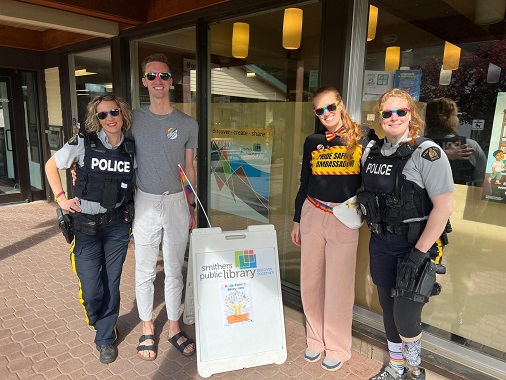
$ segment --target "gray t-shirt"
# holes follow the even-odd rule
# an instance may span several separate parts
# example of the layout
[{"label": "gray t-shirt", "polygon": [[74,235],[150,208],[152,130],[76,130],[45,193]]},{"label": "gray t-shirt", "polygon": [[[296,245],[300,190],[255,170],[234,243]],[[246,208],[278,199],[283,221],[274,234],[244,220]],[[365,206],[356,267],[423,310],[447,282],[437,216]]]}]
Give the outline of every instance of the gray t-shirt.
[{"label": "gray t-shirt", "polygon": [[184,169],[186,149],[196,149],[198,142],[198,124],[194,119],[175,108],[169,115],[157,115],[149,111],[149,107],[133,110],[133,124],[131,130],[131,135],[135,140],[137,169],[136,170],[136,180],[137,186],[141,191],[152,194],[160,195],[164,193],[173,194],[183,191],[179,177],[179,164]]},{"label": "gray t-shirt", "polygon": [[[84,138],[77,135],[72,138],[59,150],[54,155],[55,161],[58,169],[67,169],[71,167],[76,161],[80,167],[84,166],[85,149]],[[99,202],[94,202],[82,199],[80,199],[80,206],[82,210],[81,213],[92,214],[106,213],[107,209],[101,207]],[[120,146],[124,139],[123,133],[117,146],[112,146],[109,142],[108,138],[103,129],[101,129],[97,134],[98,137],[102,144],[108,149],[115,149]],[[115,206],[118,207],[119,203]]]},{"label": "gray t-shirt", "polygon": [[[454,191],[454,183],[450,163],[445,153],[436,143],[431,140],[427,140],[420,144],[408,160],[402,172],[405,176],[407,180],[415,183],[422,188],[425,188],[430,198],[446,193]],[[394,144],[385,142],[381,149],[382,156],[389,156],[396,151],[400,143],[408,140],[408,138],[404,138]],[[440,151],[441,157],[432,161],[422,157],[422,154],[431,147],[435,147]],[[371,141],[366,148],[361,159],[363,166],[371,148],[375,143],[375,141]]]}]

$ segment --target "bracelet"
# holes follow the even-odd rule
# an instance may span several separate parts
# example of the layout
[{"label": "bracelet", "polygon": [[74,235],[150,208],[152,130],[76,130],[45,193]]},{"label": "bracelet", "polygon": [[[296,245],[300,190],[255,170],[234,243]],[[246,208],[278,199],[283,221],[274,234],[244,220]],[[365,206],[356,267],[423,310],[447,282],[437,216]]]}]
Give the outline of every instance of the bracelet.
[{"label": "bracelet", "polygon": [[54,199],[56,200],[54,201],[58,201],[58,199],[60,196],[65,194],[65,190],[64,192],[63,190],[57,194]]}]

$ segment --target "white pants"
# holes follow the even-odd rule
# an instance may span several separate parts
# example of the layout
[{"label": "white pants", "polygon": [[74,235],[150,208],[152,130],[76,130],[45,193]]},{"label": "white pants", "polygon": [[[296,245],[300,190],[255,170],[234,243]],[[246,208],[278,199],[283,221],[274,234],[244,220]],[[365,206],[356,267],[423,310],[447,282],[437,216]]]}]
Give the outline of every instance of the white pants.
[{"label": "white pants", "polygon": [[163,241],[162,247],[165,277],[164,291],[168,320],[178,320],[183,288],[183,281],[182,270],[189,232],[189,211],[183,192],[167,195],[154,195],[137,190],[135,198],[135,216],[133,224],[133,230],[135,245],[135,254],[136,266],[135,271],[136,297],[139,316],[142,321],[148,321],[152,320],[154,296],[154,282],[156,275],[156,267],[159,254],[159,244]]}]

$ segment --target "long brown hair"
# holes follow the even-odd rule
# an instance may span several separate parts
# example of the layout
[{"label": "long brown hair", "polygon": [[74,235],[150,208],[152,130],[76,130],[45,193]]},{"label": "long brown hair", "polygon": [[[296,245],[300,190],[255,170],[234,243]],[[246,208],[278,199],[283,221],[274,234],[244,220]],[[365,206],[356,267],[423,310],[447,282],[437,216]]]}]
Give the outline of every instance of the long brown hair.
[{"label": "long brown hair", "polygon": [[[424,127],[425,123],[423,119],[419,113],[417,108],[415,102],[409,93],[403,90],[396,88],[386,92],[378,99],[375,111],[377,115],[382,108],[384,104],[388,99],[393,97],[402,99],[406,101],[410,110],[411,116],[411,120],[409,124],[409,136],[411,139],[410,144],[414,145],[418,136],[420,130]],[[378,117],[378,123],[380,120]]]},{"label": "long brown hair", "polygon": [[358,146],[360,146],[360,139],[364,136],[361,129],[360,125],[354,122],[349,115],[342,101],[342,97],[338,90],[334,87],[330,86],[324,86],[316,90],[313,94],[313,99],[320,95],[324,93],[330,92],[335,96],[336,100],[341,102],[341,118],[343,122],[343,125],[346,129],[346,135],[344,136],[344,140],[347,145],[347,150],[345,156],[345,160],[349,162],[353,161],[353,154]]},{"label": "long brown hair", "polygon": [[457,136],[457,128],[459,123],[458,114],[458,106],[452,99],[446,98],[438,98],[431,101],[427,104],[425,121],[427,130],[429,133],[435,131],[443,131],[447,133],[451,133]]}]

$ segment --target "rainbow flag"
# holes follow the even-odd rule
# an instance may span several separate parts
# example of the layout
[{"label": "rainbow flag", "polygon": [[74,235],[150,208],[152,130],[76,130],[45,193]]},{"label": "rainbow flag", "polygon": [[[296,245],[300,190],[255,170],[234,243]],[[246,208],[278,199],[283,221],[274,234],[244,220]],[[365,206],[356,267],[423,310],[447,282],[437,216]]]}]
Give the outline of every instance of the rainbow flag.
[{"label": "rainbow flag", "polygon": [[193,215],[193,209],[190,204],[188,200],[188,195],[193,193],[192,187],[185,174],[181,166],[179,164],[179,174],[180,180],[185,198],[187,204],[189,209],[190,215]]}]

